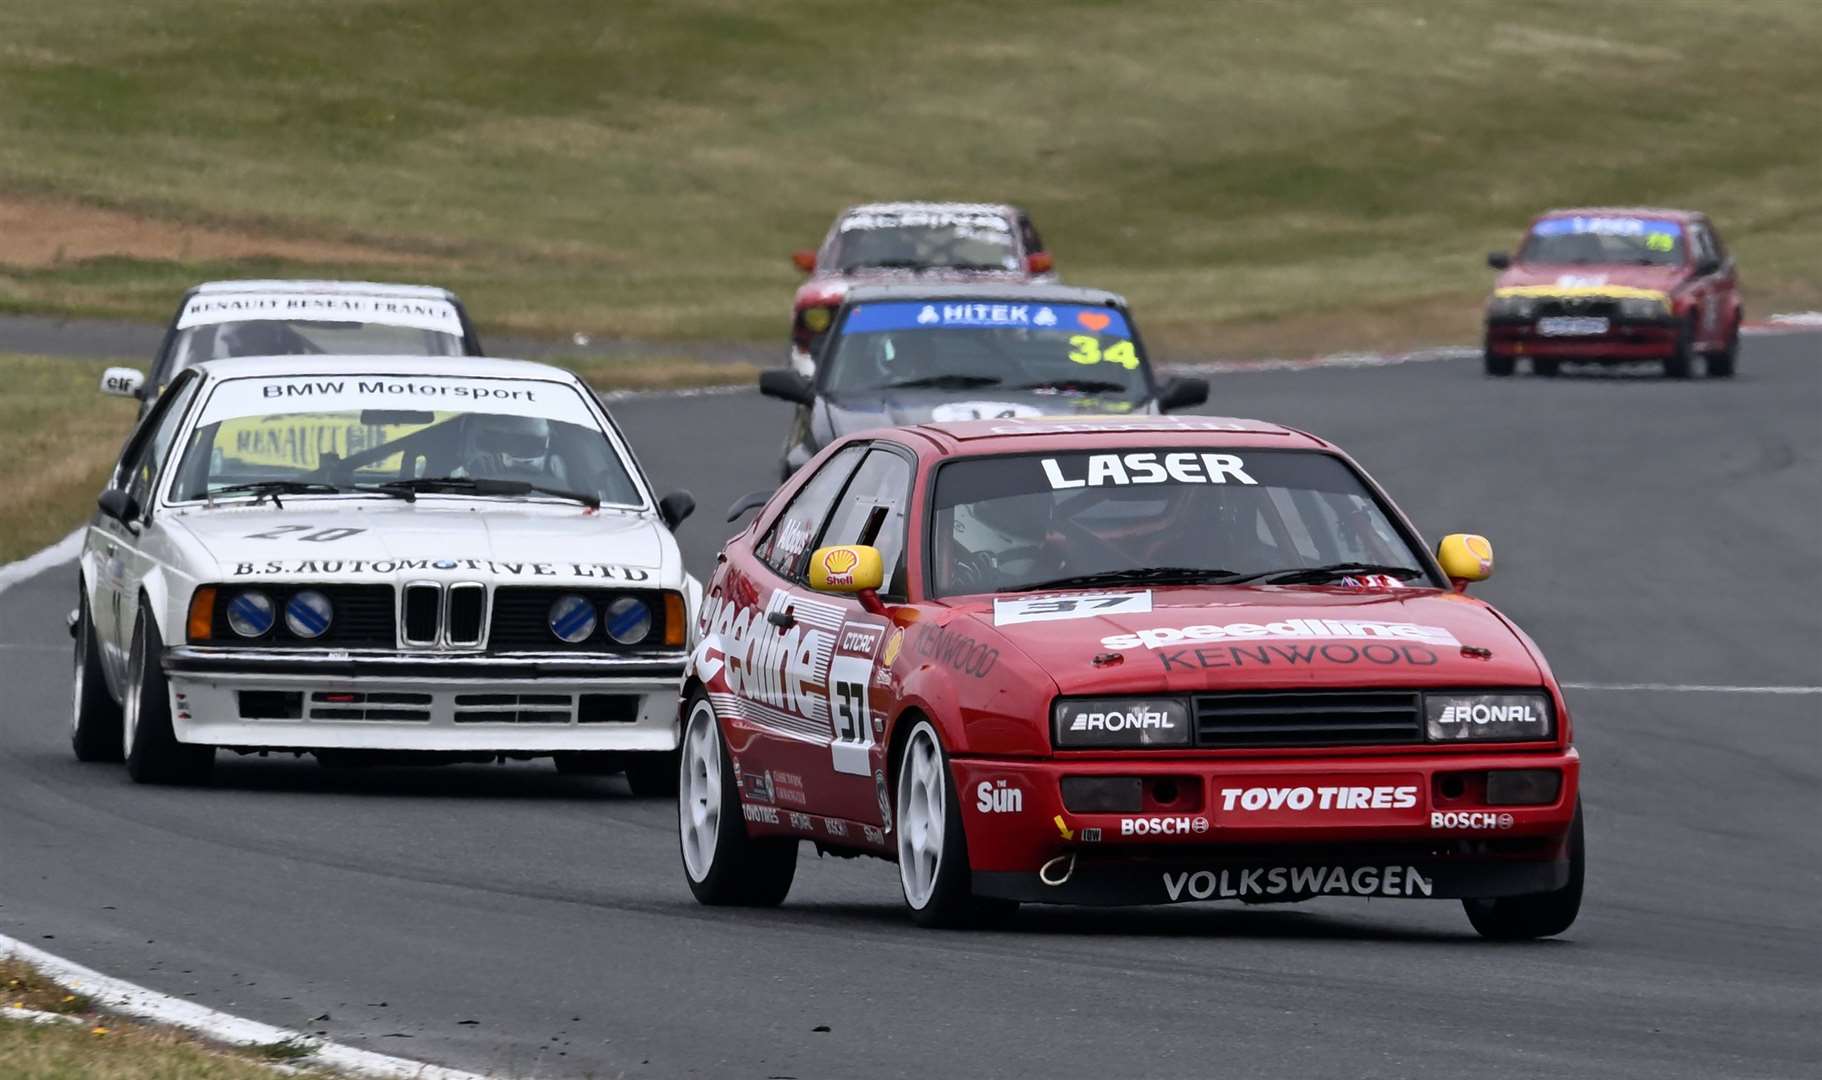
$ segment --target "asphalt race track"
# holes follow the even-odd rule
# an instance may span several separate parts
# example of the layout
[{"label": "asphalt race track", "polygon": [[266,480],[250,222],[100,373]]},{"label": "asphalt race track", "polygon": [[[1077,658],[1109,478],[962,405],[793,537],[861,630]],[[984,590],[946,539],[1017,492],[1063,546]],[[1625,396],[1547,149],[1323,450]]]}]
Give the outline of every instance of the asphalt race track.
[{"label": "asphalt race track", "polygon": [[[1490,381],[1469,361],[1219,376],[1209,411],[1282,420],[1335,439],[1386,484],[1427,535],[1478,530],[1495,540],[1499,571],[1483,589],[1537,638],[1567,684],[1584,756],[1590,866],[1583,918],[1562,940],[1503,946],[1478,941],[1455,902],[1325,901],[1270,909],[1215,905],[1108,912],[1028,908],[1006,933],[918,932],[900,914],[895,872],[885,862],[806,859],[789,903],[775,912],[712,911],[694,905],[681,878],[672,803],[631,800],[620,781],[561,778],[547,765],[329,773],[308,761],[223,758],[211,789],[138,788],[118,766],[80,766],[68,749],[70,567],[59,568],[0,594],[0,929],[77,961],[221,1009],[394,1054],[515,1075],[826,1077],[1815,1077],[1822,1046],[1822,694],[1767,691],[1822,684],[1822,600],[1815,547],[1822,534],[1822,337],[1751,338],[1734,382],[1580,375]],[[692,487],[702,508],[680,531],[696,574],[707,576],[731,498],[769,483],[786,416],[784,406],[748,394],[625,401],[615,407],[660,488]]]}]

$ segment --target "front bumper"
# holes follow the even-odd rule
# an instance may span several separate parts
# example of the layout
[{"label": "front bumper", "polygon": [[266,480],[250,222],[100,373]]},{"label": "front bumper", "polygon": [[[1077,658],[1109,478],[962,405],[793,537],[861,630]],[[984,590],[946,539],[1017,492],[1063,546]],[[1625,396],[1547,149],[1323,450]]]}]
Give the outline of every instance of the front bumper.
[{"label": "front bumper", "polygon": [[[1437,752],[1347,758],[1158,758],[1150,753],[1037,761],[957,758],[952,763],[977,893],[1032,902],[1080,904],[1153,904],[1222,898],[1265,904],[1329,895],[1397,897],[1495,897],[1552,891],[1568,881],[1567,840],[1575,814],[1579,789],[1579,755],[1573,750]],[[1141,812],[1085,813],[1067,809],[1061,784],[1070,777],[1139,777],[1147,794]],[[1543,805],[1490,805],[1486,798],[1486,773],[1505,770],[1548,770],[1561,776],[1555,800]],[[1154,797],[1159,790],[1174,795],[1168,804]]]},{"label": "front bumper", "polygon": [[1570,336],[1551,336],[1538,333],[1535,322],[1495,320],[1487,323],[1485,348],[1488,354],[1499,357],[1556,359],[1565,361],[1620,362],[1664,360],[1674,356],[1678,343],[1678,330],[1672,322],[1628,322],[1615,319],[1607,333]]},{"label": "front bumper", "polygon": [[686,656],[677,651],[631,658],[541,654],[506,657],[197,648],[184,646],[166,650],[163,662],[172,697],[173,731],[180,742],[248,749],[354,749],[539,754],[567,751],[668,751],[678,746],[676,703]]}]

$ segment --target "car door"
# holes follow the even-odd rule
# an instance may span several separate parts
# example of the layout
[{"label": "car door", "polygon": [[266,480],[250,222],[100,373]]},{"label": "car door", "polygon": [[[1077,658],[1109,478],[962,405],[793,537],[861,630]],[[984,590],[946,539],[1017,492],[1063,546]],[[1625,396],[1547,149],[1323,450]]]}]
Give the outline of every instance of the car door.
[{"label": "car door", "polygon": [[1723,271],[1721,258],[1713,243],[1711,234],[1702,222],[1694,222],[1689,227],[1691,256],[1695,274],[1692,284],[1693,300],[1697,314],[1695,339],[1698,345],[1704,348],[1719,338],[1718,327],[1721,321],[1719,282]]},{"label": "car door", "polygon": [[[890,702],[878,678],[881,653],[891,625],[885,617],[867,612],[852,595],[815,592],[807,586],[808,560],[787,585],[793,597],[795,620],[817,633],[816,654],[828,656],[826,672],[817,680],[828,703],[829,735],[826,746],[793,741],[775,746],[775,757],[784,773],[818,777],[812,809],[820,814],[869,825],[890,826],[882,733]],[[880,593],[888,599],[901,598],[904,592],[905,516],[915,464],[909,453],[886,441],[872,445],[840,495],[812,548],[862,544],[878,547],[887,574]]]},{"label": "car door", "polygon": [[1697,224],[1705,236],[1708,247],[1719,265],[1713,277],[1710,293],[1714,314],[1713,336],[1716,348],[1724,348],[1731,337],[1738,304],[1738,286],[1737,267],[1718,232],[1710,221],[1703,220]]},{"label": "car door", "polygon": [[126,659],[138,606],[139,584],[150,570],[147,529],[152,520],[152,503],[177,431],[201,379],[187,371],[175,380],[169,392],[159,398],[129,440],[109,485],[130,497],[137,511],[124,521],[102,513],[95,522],[100,533],[98,588],[103,610],[93,611],[105,663],[117,684],[124,678]]},{"label": "car door", "polygon": [[[711,694],[725,729],[731,762],[746,802],[764,814],[807,812],[829,767],[833,727],[826,680],[835,649],[832,632],[839,629],[840,609],[808,591],[802,584],[815,542],[868,447],[864,443],[845,446],[814,467],[815,471],[795,490],[785,508],[764,528],[750,555],[734,554],[713,582],[705,606],[709,642],[720,641],[725,692]],[[821,763],[810,776],[804,770],[817,766],[817,755],[793,753],[797,746],[816,749]]]}]

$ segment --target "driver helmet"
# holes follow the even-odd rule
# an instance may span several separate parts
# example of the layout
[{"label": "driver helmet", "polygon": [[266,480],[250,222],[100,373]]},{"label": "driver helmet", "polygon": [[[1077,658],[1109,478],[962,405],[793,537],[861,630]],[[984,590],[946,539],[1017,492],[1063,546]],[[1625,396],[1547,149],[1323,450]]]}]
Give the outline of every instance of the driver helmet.
[{"label": "driver helmet", "polygon": [[476,414],[469,419],[464,430],[465,451],[464,459],[471,474],[484,476],[511,473],[543,473],[549,456],[550,440],[550,424],[545,418],[494,414]]},{"label": "driver helmet", "polygon": [[215,351],[217,357],[237,357],[293,355],[308,351],[303,339],[281,320],[252,320],[227,325],[220,333]]}]

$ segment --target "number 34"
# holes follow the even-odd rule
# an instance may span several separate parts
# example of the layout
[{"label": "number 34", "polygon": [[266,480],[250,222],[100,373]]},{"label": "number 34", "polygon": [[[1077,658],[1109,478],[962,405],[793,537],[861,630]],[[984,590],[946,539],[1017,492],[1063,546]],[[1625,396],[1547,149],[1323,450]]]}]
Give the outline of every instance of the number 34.
[{"label": "number 34", "polygon": [[1069,360],[1082,365],[1093,365],[1104,362],[1117,364],[1129,370],[1135,370],[1140,363],[1133,344],[1130,340],[1120,340],[1103,349],[1098,339],[1089,335],[1074,335],[1068,339],[1072,349],[1067,355]]}]

